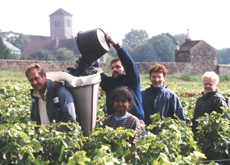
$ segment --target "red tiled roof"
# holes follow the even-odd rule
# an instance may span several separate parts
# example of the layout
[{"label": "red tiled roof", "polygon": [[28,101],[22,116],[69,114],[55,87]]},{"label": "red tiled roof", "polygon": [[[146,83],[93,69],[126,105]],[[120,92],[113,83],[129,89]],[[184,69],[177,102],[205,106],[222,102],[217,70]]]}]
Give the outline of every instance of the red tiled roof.
[{"label": "red tiled roof", "polygon": [[25,45],[26,44],[27,44],[34,40],[42,40],[42,41],[46,40],[50,40],[50,37],[44,36],[30,35],[23,35]]},{"label": "red tiled roof", "polygon": [[30,55],[38,50],[42,48],[43,49],[53,52],[57,49],[61,47],[67,48],[69,50],[73,51],[73,54],[77,56],[80,56],[80,53],[75,39],[67,39],[59,40],[59,44],[57,48],[56,45],[56,40],[50,40],[50,38],[49,37],[39,36],[27,35],[23,35],[25,43],[25,47],[22,52],[22,55]]},{"label": "red tiled roof", "polygon": [[45,45],[44,46],[43,48],[47,50],[55,50],[62,47],[67,48],[69,50],[74,51],[72,52],[76,55],[80,54],[77,44],[75,39],[61,39],[63,40],[59,40],[59,43],[57,48],[56,45],[56,40],[51,40],[53,41]]}]

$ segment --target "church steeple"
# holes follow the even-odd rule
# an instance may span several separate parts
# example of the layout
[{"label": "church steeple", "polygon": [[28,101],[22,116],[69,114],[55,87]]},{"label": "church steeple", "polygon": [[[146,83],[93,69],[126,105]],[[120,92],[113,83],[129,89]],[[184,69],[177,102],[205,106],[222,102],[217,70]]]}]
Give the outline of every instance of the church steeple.
[{"label": "church steeple", "polygon": [[191,39],[189,35],[189,29],[187,29],[187,35],[185,43],[186,42],[192,41],[191,40]]},{"label": "church steeple", "polygon": [[55,38],[62,39],[71,39],[72,37],[72,15],[64,10],[60,8],[61,9],[59,9],[50,15],[50,35],[51,39],[57,39]]}]

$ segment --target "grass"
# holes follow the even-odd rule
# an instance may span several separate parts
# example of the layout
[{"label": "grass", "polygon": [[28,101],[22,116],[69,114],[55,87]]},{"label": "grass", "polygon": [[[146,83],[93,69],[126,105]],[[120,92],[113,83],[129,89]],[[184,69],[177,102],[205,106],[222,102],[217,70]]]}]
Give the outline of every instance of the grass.
[{"label": "grass", "polygon": [[[200,74],[199,76],[195,75],[167,75],[165,85],[167,85],[170,90],[175,91],[197,92],[199,92],[203,91],[202,80]],[[27,81],[27,79],[24,73],[25,72],[15,72],[8,71],[4,72],[0,72],[0,80],[6,80],[23,81]],[[221,92],[225,93],[230,96],[230,76],[220,76],[220,83],[218,84],[218,88]],[[143,91],[146,87],[147,86],[151,85],[151,83],[149,79],[149,75],[147,74],[140,74],[141,84],[141,88]],[[111,74],[107,74],[110,76],[111,76]]]},{"label": "grass", "polygon": [[26,80],[27,79],[24,72],[18,72],[6,71],[4,72],[0,72],[0,80]]}]

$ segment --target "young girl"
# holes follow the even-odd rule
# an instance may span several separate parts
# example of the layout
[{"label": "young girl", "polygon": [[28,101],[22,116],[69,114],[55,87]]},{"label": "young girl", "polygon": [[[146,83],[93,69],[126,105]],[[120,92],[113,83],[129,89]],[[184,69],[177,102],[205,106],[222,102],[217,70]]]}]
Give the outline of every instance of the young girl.
[{"label": "young girl", "polygon": [[[116,113],[108,116],[104,121],[104,127],[107,126],[112,128],[115,129],[119,127],[124,127],[125,129],[129,129],[138,130],[139,128],[139,119],[130,113],[128,111],[133,108],[132,107],[135,100],[132,92],[129,88],[125,86],[123,86],[116,88],[111,94],[111,100],[113,104],[113,106],[116,111]],[[135,137],[132,142],[134,143],[138,140],[138,136],[135,136]]]}]

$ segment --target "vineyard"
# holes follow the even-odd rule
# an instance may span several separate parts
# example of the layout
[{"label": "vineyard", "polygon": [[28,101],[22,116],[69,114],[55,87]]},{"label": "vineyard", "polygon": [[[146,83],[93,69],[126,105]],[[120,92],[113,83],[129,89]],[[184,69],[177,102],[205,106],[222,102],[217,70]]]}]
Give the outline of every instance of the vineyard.
[{"label": "vineyard", "polygon": [[[161,164],[230,164],[230,121],[222,117],[221,115],[214,112],[210,115],[199,118],[198,134],[195,138],[191,130],[191,120],[196,101],[203,89],[200,77],[184,76],[168,76],[165,84],[169,86],[168,88],[176,93],[181,101],[187,121],[186,125],[179,120],[167,118],[166,120],[160,122],[158,114],[152,116],[153,123],[147,127],[147,131],[146,138],[140,138],[138,142],[133,147],[128,141],[135,133],[142,134],[142,131],[125,130],[121,128],[114,130],[107,127],[103,130],[102,126],[105,109],[105,94],[100,89],[99,96],[97,114],[97,122],[95,131],[91,132],[89,137],[84,137],[80,127],[78,123],[53,123],[48,126],[40,126],[30,120],[30,109],[31,103],[29,91],[31,87],[23,73],[0,72],[0,164],[22,164],[20,165],[33,164],[37,165],[46,164],[64,164],[72,165],[81,164],[139,164],[148,165],[152,164],[156,165]],[[228,77],[221,77],[220,83],[218,88],[225,97],[230,98],[230,85]],[[147,78],[148,75],[141,75],[142,89],[146,86],[150,84]]]}]

